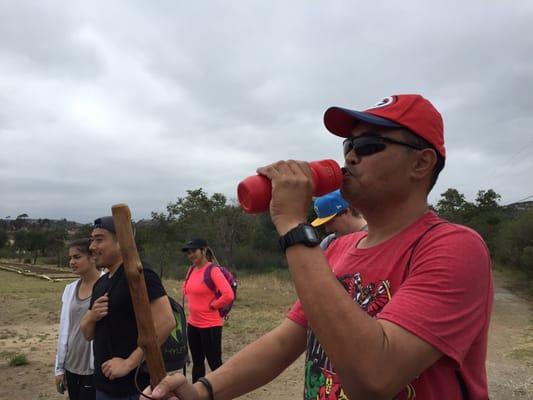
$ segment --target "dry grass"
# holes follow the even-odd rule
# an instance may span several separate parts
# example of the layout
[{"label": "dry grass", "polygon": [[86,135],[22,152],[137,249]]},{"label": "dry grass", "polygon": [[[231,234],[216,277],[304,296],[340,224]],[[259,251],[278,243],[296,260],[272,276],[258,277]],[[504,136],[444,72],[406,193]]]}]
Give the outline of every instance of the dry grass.
[{"label": "dry grass", "polygon": [[[264,275],[248,276],[239,279],[239,286],[237,294],[237,299],[230,314],[229,318],[225,323],[223,335],[224,351],[226,358],[273,328],[281,322],[289,309],[296,299],[295,293],[292,284],[287,275],[273,273]],[[164,285],[170,295],[181,303],[181,289],[183,281],[165,280]]]},{"label": "dry grass", "polygon": [[[35,323],[49,323],[58,322],[61,297],[65,286],[65,282],[52,282],[40,279],[29,277],[24,277],[18,274],[10,272],[0,271],[0,304],[1,324],[7,326],[19,324],[22,321],[29,321]],[[2,336],[2,331],[0,331],[0,336]]]}]

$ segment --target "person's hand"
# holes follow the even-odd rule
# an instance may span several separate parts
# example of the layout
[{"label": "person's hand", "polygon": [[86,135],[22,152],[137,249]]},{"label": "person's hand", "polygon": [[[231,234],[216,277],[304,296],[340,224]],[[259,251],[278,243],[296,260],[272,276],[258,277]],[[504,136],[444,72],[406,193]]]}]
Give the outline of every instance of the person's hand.
[{"label": "person's hand", "polygon": [[108,314],[108,297],[107,293],[97,299],[93,304],[91,311],[92,315],[92,319],[96,322],[100,320]]},{"label": "person's hand", "polygon": [[61,383],[63,383],[64,385],[65,375],[63,374],[59,375],[56,375],[55,378],[55,382],[56,386],[60,384]]},{"label": "person's hand", "polygon": [[283,235],[299,224],[307,220],[308,208],[311,202],[312,194],[314,185],[310,168],[308,162],[290,160],[288,161],[282,161],[263,167],[257,169],[257,173],[265,176],[271,180],[272,188],[272,199],[270,205],[270,212],[272,220],[279,234]]},{"label": "person's hand", "polygon": [[56,387],[59,393],[63,394],[64,392],[64,388],[66,387],[65,380],[65,374],[55,375],[55,381]]},{"label": "person's hand", "polygon": [[102,365],[102,371],[105,376],[110,380],[114,380],[114,379],[122,377],[128,374],[133,368],[130,363],[127,359],[119,358],[120,357],[115,357],[111,359],[106,361]]},{"label": "person's hand", "polygon": [[197,390],[198,386],[193,385],[187,381],[187,379],[180,373],[175,374],[166,376],[152,391],[150,387],[147,387],[143,392],[143,394],[150,396],[155,399],[174,400],[200,400],[200,395]]}]

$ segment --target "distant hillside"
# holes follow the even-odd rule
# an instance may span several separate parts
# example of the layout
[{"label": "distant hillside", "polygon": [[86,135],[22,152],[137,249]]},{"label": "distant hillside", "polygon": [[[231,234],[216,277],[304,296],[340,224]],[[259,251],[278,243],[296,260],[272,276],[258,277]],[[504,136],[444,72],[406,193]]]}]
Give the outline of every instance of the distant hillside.
[{"label": "distant hillside", "polygon": [[58,229],[65,229],[69,231],[77,230],[84,225],[74,221],[69,221],[66,219],[53,219],[41,218],[37,219],[24,217],[18,217],[13,219],[9,218],[4,218],[0,219],[0,227],[7,231],[27,230],[38,229],[38,230],[45,229],[55,230]]},{"label": "distant hillside", "polygon": [[506,205],[505,207],[510,209],[523,211],[528,210],[533,210],[533,201],[522,201],[524,202],[519,202]]}]

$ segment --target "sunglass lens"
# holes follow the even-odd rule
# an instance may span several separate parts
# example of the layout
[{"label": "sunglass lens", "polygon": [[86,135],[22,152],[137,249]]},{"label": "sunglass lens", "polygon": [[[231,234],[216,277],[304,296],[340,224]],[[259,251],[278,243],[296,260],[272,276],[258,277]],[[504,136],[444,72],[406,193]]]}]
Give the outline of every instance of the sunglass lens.
[{"label": "sunglass lens", "polygon": [[360,156],[365,156],[373,154],[381,151],[385,149],[386,146],[385,143],[365,143],[367,144],[362,144],[359,146],[355,147],[356,154]]},{"label": "sunglass lens", "polygon": [[343,152],[344,156],[348,156],[347,155],[353,148],[352,144],[350,140],[351,139],[347,139],[343,141]]},{"label": "sunglass lens", "polygon": [[360,157],[370,155],[382,151],[386,148],[386,144],[378,138],[374,137],[361,137],[357,138],[350,138],[346,139],[343,143],[343,149],[345,157],[350,151],[355,150],[356,155]]}]

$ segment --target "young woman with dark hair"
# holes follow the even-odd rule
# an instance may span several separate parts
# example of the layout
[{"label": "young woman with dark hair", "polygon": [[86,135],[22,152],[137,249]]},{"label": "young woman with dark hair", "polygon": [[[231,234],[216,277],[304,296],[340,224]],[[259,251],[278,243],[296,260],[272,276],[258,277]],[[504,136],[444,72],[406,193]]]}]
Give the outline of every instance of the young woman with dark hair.
[{"label": "young woman with dark hair", "polygon": [[80,330],[80,322],[88,309],[94,284],[99,278],[101,274],[97,268],[89,249],[90,239],[79,239],[68,243],[69,265],[74,274],[78,275],[80,278],[66,286],[62,298],[62,304],[60,320],[60,326],[55,367],[55,379],[58,392],[63,393],[67,388],[70,400],[94,400],[96,395],[92,380],[94,368],[93,363],[92,342],[87,342]]}]

